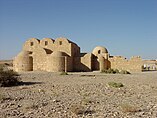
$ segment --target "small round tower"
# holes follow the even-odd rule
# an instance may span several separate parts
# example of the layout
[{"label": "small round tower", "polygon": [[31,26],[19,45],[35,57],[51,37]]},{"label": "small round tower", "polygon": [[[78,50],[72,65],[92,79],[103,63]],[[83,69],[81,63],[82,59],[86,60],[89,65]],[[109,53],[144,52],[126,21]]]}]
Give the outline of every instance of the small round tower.
[{"label": "small round tower", "polygon": [[99,46],[97,46],[97,48],[96,46],[92,52],[95,56],[101,55],[106,59],[108,59],[108,51],[105,47]]},{"label": "small round tower", "polygon": [[108,58],[109,56],[108,51],[105,47],[99,46],[98,46],[94,48],[92,52],[93,56],[94,54],[94,60],[93,58],[94,67],[93,65],[94,69],[102,71],[108,68],[109,64],[108,66]]},{"label": "small round tower", "polygon": [[65,66],[67,66],[66,63],[66,54],[60,51],[56,51],[54,52],[49,56],[47,62],[48,60],[48,71],[55,72],[64,72],[65,71],[67,67]]},{"label": "small round tower", "polygon": [[16,56],[13,62],[14,68],[14,70],[18,72],[25,71],[32,71],[33,69],[33,58],[30,56],[31,52],[27,51],[24,51],[20,52],[17,56],[17,58]]}]

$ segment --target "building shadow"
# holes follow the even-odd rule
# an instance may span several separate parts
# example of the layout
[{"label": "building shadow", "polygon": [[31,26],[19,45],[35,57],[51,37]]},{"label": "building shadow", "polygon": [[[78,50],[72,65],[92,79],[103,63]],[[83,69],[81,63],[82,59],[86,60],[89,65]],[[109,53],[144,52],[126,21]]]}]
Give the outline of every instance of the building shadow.
[{"label": "building shadow", "polygon": [[43,84],[43,82],[21,82],[23,81],[19,82],[20,83],[16,86],[24,86],[22,85],[28,86],[38,84]]}]

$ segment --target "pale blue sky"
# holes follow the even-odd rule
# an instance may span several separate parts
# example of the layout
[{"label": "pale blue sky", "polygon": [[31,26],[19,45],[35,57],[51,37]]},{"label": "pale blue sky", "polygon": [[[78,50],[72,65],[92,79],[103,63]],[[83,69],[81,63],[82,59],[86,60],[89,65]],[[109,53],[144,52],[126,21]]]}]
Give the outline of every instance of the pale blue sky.
[{"label": "pale blue sky", "polygon": [[129,58],[134,55],[141,55],[145,59],[157,59],[157,0],[0,0],[0,59],[11,59],[21,51],[23,43],[29,38],[34,37],[40,39],[48,37],[50,38],[65,37],[69,39],[78,44],[81,48],[81,52],[91,52],[96,45],[105,46],[109,50],[110,55],[122,55]]}]

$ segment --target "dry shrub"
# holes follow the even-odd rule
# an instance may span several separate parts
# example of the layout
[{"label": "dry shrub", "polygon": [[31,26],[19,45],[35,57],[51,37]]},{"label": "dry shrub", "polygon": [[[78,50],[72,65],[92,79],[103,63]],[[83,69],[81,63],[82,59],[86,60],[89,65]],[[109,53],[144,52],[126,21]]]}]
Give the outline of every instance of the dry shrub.
[{"label": "dry shrub", "polygon": [[122,70],[114,69],[108,68],[110,69],[106,69],[101,71],[102,73],[111,74],[132,74],[126,70]]},{"label": "dry shrub", "polygon": [[84,98],[81,102],[81,104],[86,105],[91,104],[93,101],[88,98]]},{"label": "dry shrub", "polygon": [[0,94],[0,101],[3,101],[6,97],[1,93]]},{"label": "dry shrub", "polygon": [[122,83],[110,82],[107,84],[112,87],[117,88],[124,87],[124,85]]},{"label": "dry shrub", "polygon": [[68,73],[66,72],[61,72],[60,75],[68,75]]},{"label": "dry shrub", "polygon": [[122,104],[121,107],[123,112],[127,113],[128,112],[139,112],[140,110],[135,106],[128,104]]},{"label": "dry shrub", "polygon": [[79,115],[85,115],[94,113],[94,111],[93,111],[88,108],[87,107],[87,106],[80,105],[76,104],[77,105],[72,105],[70,108],[70,109],[74,114]]},{"label": "dry shrub", "polygon": [[8,96],[1,92],[0,93],[0,101],[11,100],[12,100],[14,99],[10,97],[12,96]]},{"label": "dry shrub", "polygon": [[110,68],[108,69],[102,70],[102,73],[111,74],[118,74],[119,72],[120,71],[116,69],[112,69]]},{"label": "dry shrub", "polygon": [[12,70],[5,70],[4,72],[3,68],[0,68],[0,87],[8,87],[18,85],[20,82],[20,78],[18,76],[20,75]]},{"label": "dry shrub", "polygon": [[121,74],[131,74],[129,71],[125,70],[121,70],[120,73]]},{"label": "dry shrub", "polygon": [[70,108],[73,113],[77,115],[80,115],[85,113],[85,108],[81,105],[72,105],[71,108]]},{"label": "dry shrub", "polygon": [[37,104],[29,102],[27,102],[23,104],[24,111],[25,110],[34,109],[38,109],[39,106]]}]

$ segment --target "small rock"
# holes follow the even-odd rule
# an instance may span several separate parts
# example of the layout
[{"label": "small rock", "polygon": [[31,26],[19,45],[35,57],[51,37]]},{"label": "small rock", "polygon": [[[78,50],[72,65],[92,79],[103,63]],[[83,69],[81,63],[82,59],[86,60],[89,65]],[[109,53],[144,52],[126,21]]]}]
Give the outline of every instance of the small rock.
[{"label": "small rock", "polygon": [[54,99],[53,102],[60,102],[60,100],[58,100]]}]

